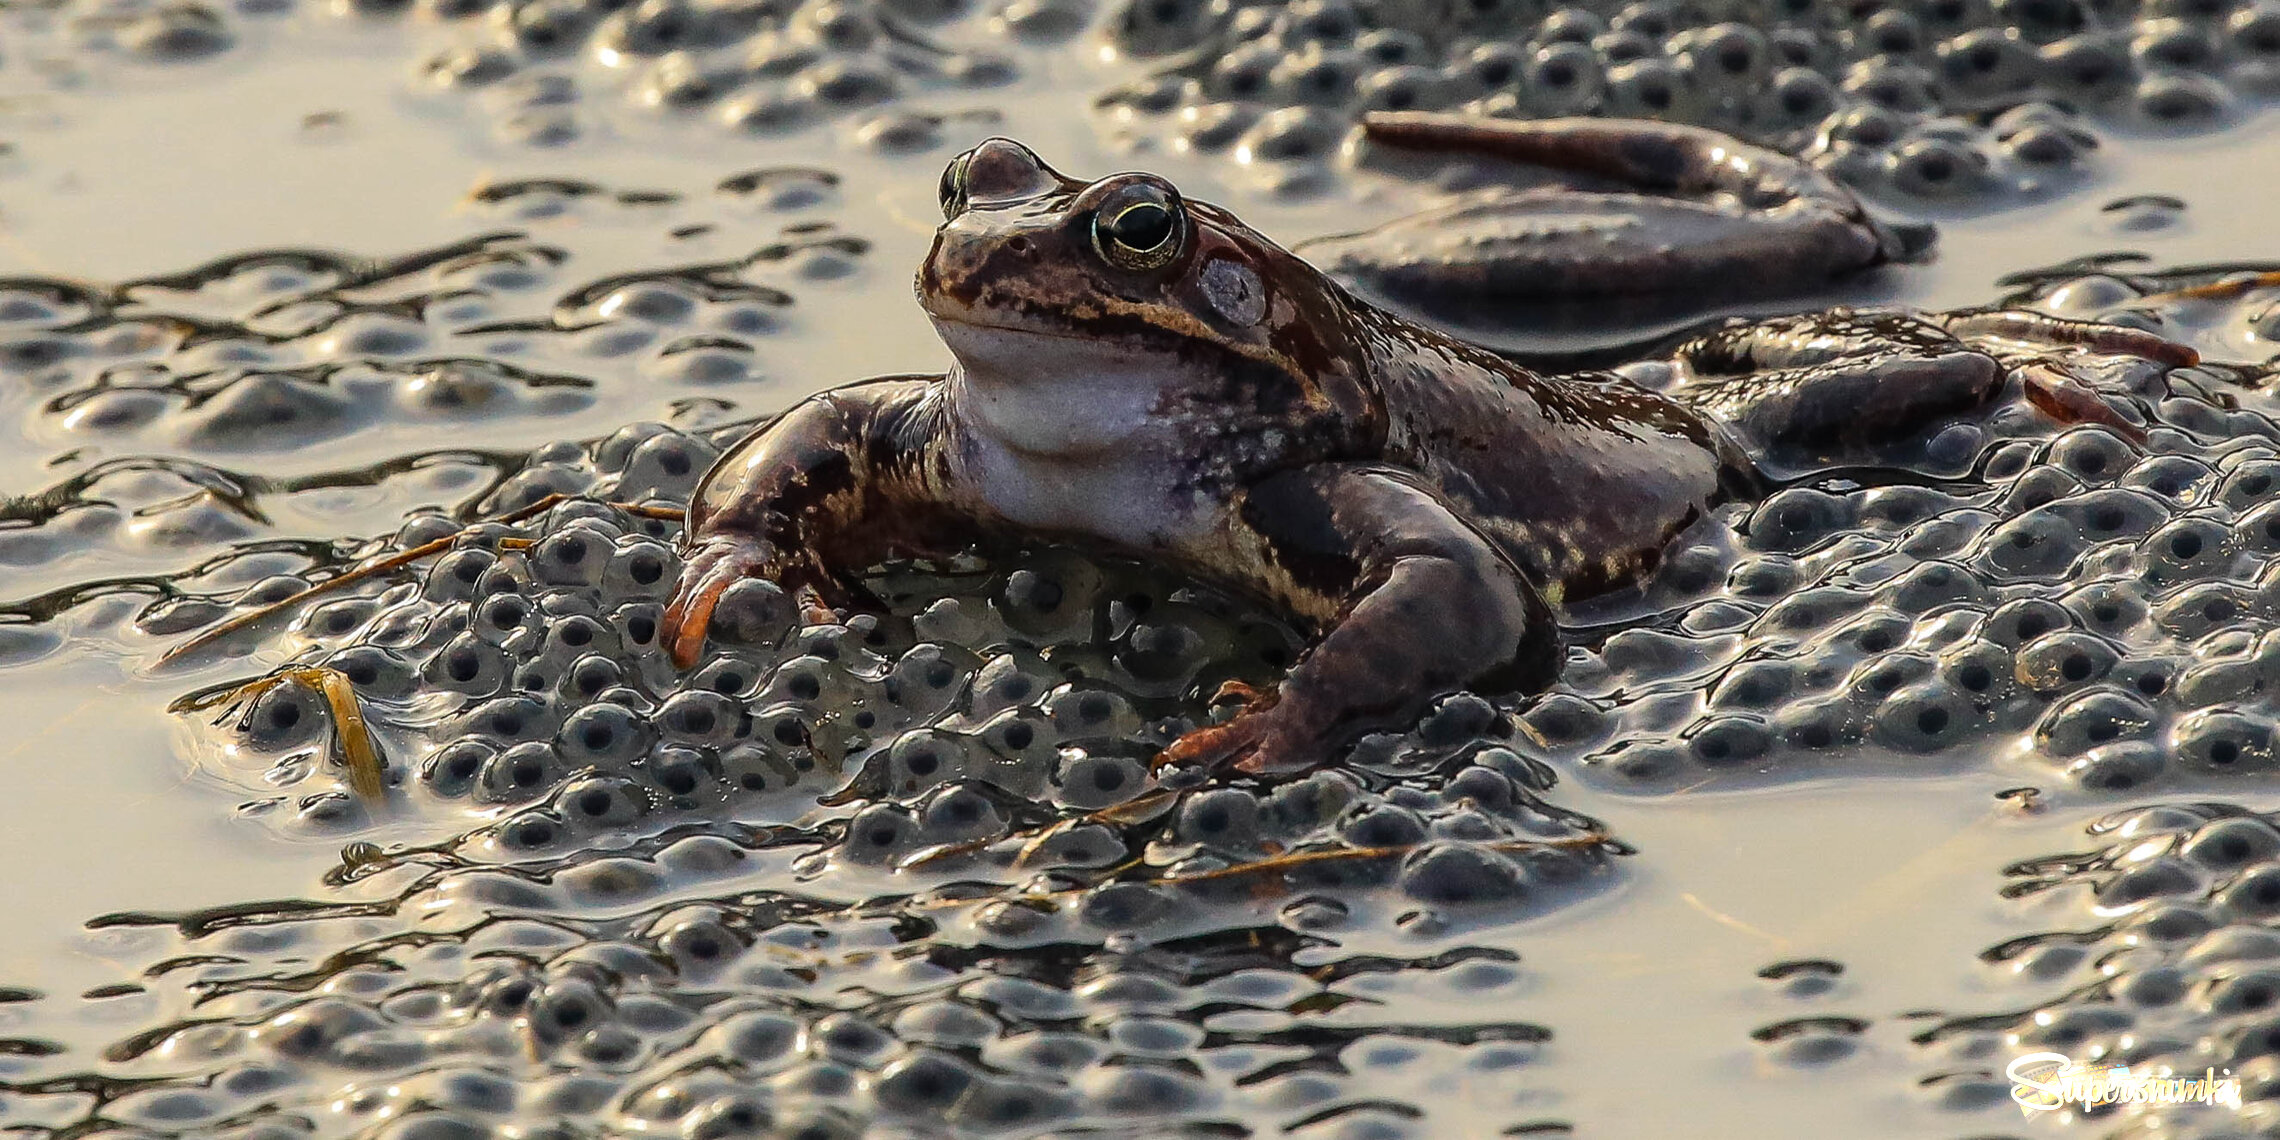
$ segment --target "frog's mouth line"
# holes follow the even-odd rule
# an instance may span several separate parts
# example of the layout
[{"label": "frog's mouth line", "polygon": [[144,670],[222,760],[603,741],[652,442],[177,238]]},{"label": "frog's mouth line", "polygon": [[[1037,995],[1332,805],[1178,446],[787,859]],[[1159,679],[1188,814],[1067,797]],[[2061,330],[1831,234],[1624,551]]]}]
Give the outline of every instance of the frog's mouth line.
[{"label": "frog's mouth line", "polygon": [[941,314],[929,309],[929,315],[940,331],[949,331],[943,326],[953,326],[962,331],[1000,333],[1006,333],[1057,340],[1108,345],[1110,342],[1098,335],[1046,330],[1009,323],[971,319],[967,317]]},{"label": "frog's mouth line", "polygon": [[1029,386],[1040,383],[1059,385],[1078,377],[1121,377],[1117,385],[1158,388],[1179,383],[1194,372],[1160,350],[1111,335],[1028,328],[998,323],[973,321],[933,314],[938,336],[966,376],[996,385]]}]

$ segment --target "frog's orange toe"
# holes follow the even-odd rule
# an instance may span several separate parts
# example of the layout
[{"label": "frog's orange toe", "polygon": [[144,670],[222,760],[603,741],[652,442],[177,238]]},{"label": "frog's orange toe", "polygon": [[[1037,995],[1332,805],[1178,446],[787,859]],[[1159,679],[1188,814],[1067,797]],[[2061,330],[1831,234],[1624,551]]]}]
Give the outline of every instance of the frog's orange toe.
[{"label": "frog's orange toe", "polygon": [[1253,773],[1283,770],[1294,766],[1279,755],[1284,749],[1276,748],[1279,693],[1273,690],[1260,690],[1236,680],[1224,683],[1211,703],[1217,705],[1240,699],[1244,707],[1227,721],[1200,727],[1185,733],[1161,752],[1152,766],[1157,769],[1178,765],[1200,765],[1211,770],[1230,768]]},{"label": "frog's orange toe", "polygon": [[1230,679],[1223,682],[1208,703],[1214,707],[1230,704],[1237,704],[1250,708],[1263,708],[1274,703],[1272,694],[1241,680]]},{"label": "frog's orange toe", "polygon": [[715,608],[724,592],[737,582],[758,572],[763,562],[757,549],[748,542],[713,540],[688,554],[679,583],[661,621],[660,642],[677,669],[691,668],[701,655]]},{"label": "frog's orange toe", "polygon": [[1225,722],[1206,726],[1189,731],[1167,746],[1154,761],[1153,768],[1200,764],[1210,770],[1231,764],[1240,765],[1254,753],[1265,732],[1264,717],[1244,712]]},{"label": "frog's orange toe", "polygon": [[693,666],[701,652],[706,637],[712,611],[726,584],[707,584],[694,593],[678,593],[665,611],[662,621],[661,641],[676,668],[685,670]]}]

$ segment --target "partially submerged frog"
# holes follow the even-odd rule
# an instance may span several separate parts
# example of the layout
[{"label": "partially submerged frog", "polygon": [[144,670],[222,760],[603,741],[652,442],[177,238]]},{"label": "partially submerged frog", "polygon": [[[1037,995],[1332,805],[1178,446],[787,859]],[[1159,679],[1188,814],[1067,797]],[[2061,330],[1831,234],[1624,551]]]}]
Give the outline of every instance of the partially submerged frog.
[{"label": "partially submerged frog", "polygon": [[1294,247],[1302,257],[1367,294],[1443,320],[1497,320],[1519,308],[1534,317],[1596,323],[1675,315],[1743,300],[1807,294],[1881,265],[1924,259],[1933,242],[1931,226],[1883,223],[1843,186],[1809,163],[1699,127],[1589,119],[1543,121],[1521,125],[1427,114],[1379,114],[1365,119],[1365,135],[1376,152],[1442,154],[1546,168],[1568,179],[1593,179],[1616,188],[1587,193],[1559,183],[1516,189],[1498,182],[1456,195],[1448,202],[1361,232],[1313,238]]},{"label": "partially submerged frog", "polygon": [[[826,391],[781,414],[722,457],[690,506],[685,571],[665,618],[664,640],[678,665],[694,664],[721,593],[743,577],[762,576],[832,607],[861,597],[854,574],[891,556],[948,555],[977,544],[1066,538],[1140,555],[1270,601],[1316,630],[1319,637],[1273,691],[1247,692],[1240,712],[1175,741],[1164,759],[1274,770],[1327,762],[1361,733],[1401,723],[1453,689],[1535,690],[1551,684],[1563,657],[1553,607],[1638,582],[1672,539],[1722,499],[1759,492],[1752,450],[1897,434],[1996,397],[2014,374],[2045,410],[2135,428],[2071,380],[2048,351],[2073,347],[2189,364],[2191,351],[2142,332],[2013,312],[1928,316],[1840,312],[1725,328],[1640,371],[1664,392],[1611,372],[1550,377],[1375,307],[1217,207],[1187,200],[1163,178],[1126,172],[1088,183],[1062,176],[1017,142],[994,138],[953,160],[940,181],[944,220],[915,282],[919,300],[957,361],[947,374],[882,378]],[[1666,170],[1733,160],[1696,131],[1629,122],[1498,123],[1406,116],[1403,129],[1555,147]]]}]

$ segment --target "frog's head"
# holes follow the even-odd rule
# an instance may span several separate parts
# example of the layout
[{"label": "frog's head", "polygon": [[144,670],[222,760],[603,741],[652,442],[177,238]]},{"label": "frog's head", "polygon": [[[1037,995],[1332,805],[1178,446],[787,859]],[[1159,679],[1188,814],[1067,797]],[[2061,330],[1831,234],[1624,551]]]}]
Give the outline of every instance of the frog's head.
[{"label": "frog's head", "polygon": [[945,219],[915,280],[919,300],[966,371],[1006,376],[1083,368],[1102,373],[1159,373],[1165,365],[1224,384],[1237,379],[1256,394],[1268,385],[1349,414],[1355,395],[1340,380],[1361,375],[1353,299],[1318,271],[1215,206],[1188,200],[1167,180],[1147,173],[1120,173],[1087,184],[1059,174],[1019,142],[994,137],[953,160],[941,176],[940,197]]}]

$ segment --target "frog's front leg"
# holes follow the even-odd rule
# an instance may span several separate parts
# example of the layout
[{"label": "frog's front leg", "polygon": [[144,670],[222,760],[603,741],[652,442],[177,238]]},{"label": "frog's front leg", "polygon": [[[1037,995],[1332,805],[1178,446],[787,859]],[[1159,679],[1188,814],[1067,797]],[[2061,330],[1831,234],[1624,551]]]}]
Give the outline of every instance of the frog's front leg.
[{"label": "frog's front leg", "polygon": [[1636,192],[1601,192],[1567,188],[1488,191],[1372,230],[1302,243],[1297,252],[1387,298],[1431,308],[1490,299],[1525,301],[1648,295],[1715,301],[1807,291],[1886,261],[1917,259],[1930,243],[1929,229],[1897,230],[1878,223],[1848,190],[1811,165],[1711,130],[1662,122],[1610,119],[1496,120],[1435,113],[1376,113],[1364,117],[1364,133],[1371,141],[1398,148],[1493,157],[1598,178]]},{"label": "frog's front leg", "polygon": [[683,575],[662,620],[662,641],[676,665],[687,669],[700,656],[712,614],[723,592],[745,577],[767,578],[789,591],[815,594],[830,602],[848,596],[850,575],[890,556],[959,548],[972,540],[980,520],[965,510],[947,479],[941,458],[939,388],[935,377],[889,377],[826,391],[804,401],[748,437],[718,461],[692,498],[685,535]]},{"label": "frog's front leg", "polygon": [[1188,733],[1165,750],[1164,763],[1232,764],[1252,772],[1320,765],[1366,731],[1399,725],[1421,713],[1434,698],[1465,687],[1534,691],[1552,683],[1560,663],[1558,630],[1548,608],[1520,568],[1412,474],[1373,464],[1318,464],[1277,474],[1247,489],[1235,513],[1240,574],[1322,627],[1321,637],[1273,691],[1257,696],[1231,720]]}]

